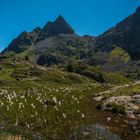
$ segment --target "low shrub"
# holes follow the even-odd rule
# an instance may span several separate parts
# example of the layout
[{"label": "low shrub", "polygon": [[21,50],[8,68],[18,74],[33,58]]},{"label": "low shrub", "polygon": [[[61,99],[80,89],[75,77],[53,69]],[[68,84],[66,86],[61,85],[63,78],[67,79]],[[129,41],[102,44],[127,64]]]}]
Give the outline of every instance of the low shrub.
[{"label": "low shrub", "polygon": [[125,107],[122,105],[121,105],[114,103],[109,103],[105,106],[113,108],[111,110],[111,111],[116,114],[116,113],[124,115],[125,113]]}]

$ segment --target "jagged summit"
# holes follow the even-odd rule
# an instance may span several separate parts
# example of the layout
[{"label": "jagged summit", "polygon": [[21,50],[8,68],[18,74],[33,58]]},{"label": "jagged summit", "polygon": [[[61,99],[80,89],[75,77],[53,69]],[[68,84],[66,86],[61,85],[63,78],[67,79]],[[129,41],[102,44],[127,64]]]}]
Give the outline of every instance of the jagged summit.
[{"label": "jagged summit", "polygon": [[8,52],[9,51],[13,51],[17,53],[21,53],[21,52],[26,50],[30,47],[28,46],[34,45],[38,42],[47,38],[55,36],[61,34],[73,34],[75,33],[71,26],[69,25],[61,15],[60,14],[54,22],[50,22],[50,20],[42,29],[39,27],[35,28],[32,32],[27,32],[25,31],[20,34],[17,38],[12,41],[9,45],[2,53]]},{"label": "jagged summit", "polygon": [[60,21],[65,22],[65,20],[62,15],[59,15],[55,21],[55,22]]},{"label": "jagged summit", "polygon": [[140,6],[136,9],[136,13],[140,13]]},{"label": "jagged summit", "polygon": [[72,28],[65,20],[60,14],[57,19],[53,22],[48,22],[44,27],[40,33],[38,38],[37,41],[37,42],[47,37],[50,37],[55,36],[61,34],[74,34],[75,32]]}]

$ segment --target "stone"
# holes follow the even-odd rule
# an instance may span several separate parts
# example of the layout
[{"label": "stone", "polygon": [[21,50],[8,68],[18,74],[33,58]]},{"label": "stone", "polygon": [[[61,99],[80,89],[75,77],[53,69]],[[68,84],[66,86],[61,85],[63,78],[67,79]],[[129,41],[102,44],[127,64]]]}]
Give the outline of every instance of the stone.
[{"label": "stone", "polygon": [[103,96],[99,96],[92,99],[94,99],[94,100],[99,102],[103,100],[105,98]]},{"label": "stone", "polygon": [[131,114],[127,114],[127,118],[131,119],[135,119],[137,117],[135,115],[130,113]]},{"label": "stone", "polygon": [[140,130],[136,130],[135,132],[136,133],[134,134],[139,136],[140,134]]}]

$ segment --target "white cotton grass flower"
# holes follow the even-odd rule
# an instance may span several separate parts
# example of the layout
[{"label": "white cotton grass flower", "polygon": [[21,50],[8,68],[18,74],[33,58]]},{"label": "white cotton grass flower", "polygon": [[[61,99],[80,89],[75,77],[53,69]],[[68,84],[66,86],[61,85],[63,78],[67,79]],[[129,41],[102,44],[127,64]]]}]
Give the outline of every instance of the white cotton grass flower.
[{"label": "white cotton grass flower", "polygon": [[57,98],[55,97],[53,97],[53,100],[56,104],[57,102]]},{"label": "white cotton grass flower", "polygon": [[77,110],[77,113],[80,113],[80,110]]},{"label": "white cotton grass flower", "polygon": [[34,110],[35,106],[34,103],[33,105],[32,103],[31,105]]},{"label": "white cotton grass flower", "polygon": [[18,126],[18,119],[17,117],[15,124],[15,126]]},{"label": "white cotton grass flower", "polygon": [[30,117],[34,118],[34,115],[32,114],[31,113]]},{"label": "white cotton grass flower", "polygon": [[7,106],[7,111],[9,111],[9,106]]},{"label": "white cotton grass flower", "polygon": [[24,99],[26,97],[23,95],[19,97],[22,99]]},{"label": "white cotton grass flower", "polygon": [[72,95],[72,99],[74,99],[74,95]]},{"label": "white cotton grass flower", "polygon": [[27,128],[31,127],[29,126],[31,125],[27,124]]},{"label": "white cotton grass flower", "polygon": [[56,111],[58,111],[59,110],[57,106],[55,106]]},{"label": "white cotton grass flower", "polygon": [[1,103],[0,101],[2,107],[4,104],[1,100]]},{"label": "white cotton grass flower", "polygon": [[35,113],[36,117],[38,114],[37,110]]},{"label": "white cotton grass flower", "polygon": [[45,118],[44,120],[45,124],[47,121]]},{"label": "white cotton grass flower", "polygon": [[21,102],[20,101],[19,106],[20,110],[22,108],[24,108],[24,104]]},{"label": "white cotton grass flower", "polygon": [[85,117],[84,113],[81,114],[82,118],[86,118]]},{"label": "white cotton grass flower", "polygon": [[62,114],[64,119],[66,119],[66,114],[64,113]]},{"label": "white cotton grass flower", "polygon": [[111,117],[108,117],[107,120],[109,123],[111,121]]}]

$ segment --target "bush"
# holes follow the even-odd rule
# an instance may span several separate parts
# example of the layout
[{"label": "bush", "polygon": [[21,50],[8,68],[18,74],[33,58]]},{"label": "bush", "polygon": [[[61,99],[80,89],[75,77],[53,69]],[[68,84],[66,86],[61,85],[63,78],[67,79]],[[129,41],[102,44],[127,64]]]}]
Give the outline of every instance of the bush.
[{"label": "bush", "polygon": [[100,102],[96,104],[96,109],[99,109],[99,111],[102,107],[102,103]]},{"label": "bush", "polygon": [[125,113],[125,107],[122,105],[121,105],[114,103],[109,103],[105,106],[110,107],[113,109],[111,111],[114,113],[118,113],[124,115]]},{"label": "bush", "polygon": [[74,72],[81,75],[85,76],[94,80],[98,82],[104,83],[105,79],[104,81],[104,77],[101,71],[97,68],[93,66],[86,65],[86,64],[82,62],[76,62],[78,63],[73,62],[75,63],[69,63],[66,68],[67,71],[70,72]]},{"label": "bush", "polygon": [[26,54],[25,59],[25,60],[29,61],[29,58]]},{"label": "bush", "polygon": [[104,83],[105,79],[104,81],[104,77],[100,70],[98,68],[91,66],[85,66],[87,67],[83,68],[84,69],[80,71],[80,74],[88,77],[98,82],[103,83]]},{"label": "bush", "polygon": [[67,66],[67,71],[69,72],[73,72],[74,71],[73,66],[70,62]]},{"label": "bush", "polygon": [[113,72],[109,72],[107,73],[108,72],[104,73],[104,76],[105,82],[115,84],[121,84],[128,83],[132,80],[126,77],[122,74],[117,73]]},{"label": "bush", "polygon": [[116,47],[115,49],[111,51],[110,56],[110,61],[116,63],[120,62],[124,63],[128,63],[130,61],[130,57],[128,53],[126,51],[119,47]]}]

